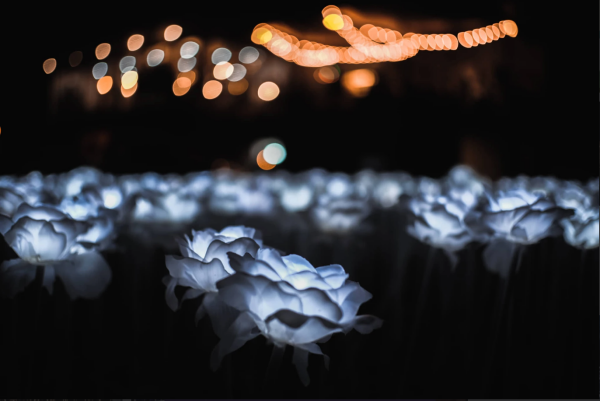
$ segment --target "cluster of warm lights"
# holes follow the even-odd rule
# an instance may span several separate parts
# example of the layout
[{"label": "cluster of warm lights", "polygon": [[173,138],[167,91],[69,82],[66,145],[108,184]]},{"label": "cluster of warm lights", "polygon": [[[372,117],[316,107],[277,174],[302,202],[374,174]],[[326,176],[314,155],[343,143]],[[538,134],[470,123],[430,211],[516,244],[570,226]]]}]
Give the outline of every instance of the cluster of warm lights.
[{"label": "cluster of warm lights", "polygon": [[[475,30],[459,33],[458,37],[452,34],[427,34],[407,33],[403,35],[398,31],[366,24],[359,29],[355,27],[351,18],[335,6],[328,6],[322,11],[324,27],[336,32],[351,45],[347,47],[331,46],[305,40],[301,40],[264,23],[258,25],[254,28],[251,38],[253,42],[264,46],[277,56],[302,66],[321,67],[337,64],[357,64],[393,61],[401,61],[416,55],[419,50],[457,50],[459,43],[467,48],[492,42],[506,36],[515,37],[519,30],[513,21],[507,20]],[[320,82],[327,83],[328,78],[314,76]]]}]

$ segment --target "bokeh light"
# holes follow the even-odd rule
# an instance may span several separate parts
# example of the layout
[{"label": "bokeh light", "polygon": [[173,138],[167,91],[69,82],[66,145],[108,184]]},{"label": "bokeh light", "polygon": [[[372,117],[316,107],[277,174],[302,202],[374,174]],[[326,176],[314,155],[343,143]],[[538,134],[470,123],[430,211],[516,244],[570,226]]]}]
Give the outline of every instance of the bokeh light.
[{"label": "bokeh light", "polygon": [[182,96],[186,94],[190,90],[191,86],[191,82],[189,78],[183,77],[175,80],[172,87],[173,93],[177,96]]},{"label": "bokeh light", "polygon": [[249,85],[247,80],[246,79],[242,79],[242,80],[235,82],[229,82],[228,85],[228,92],[232,95],[237,96],[242,94],[245,93],[248,88]]},{"label": "bokeh light", "polygon": [[240,50],[238,58],[240,62],[241,62],[245,64],[250,64],[256,61],[259,57],[259,53],[257,49],[251,46],[247,46]]},{"label": "bokeh light", "polygon": [[105,77],[100,78],[97,83],[97,89],[100,94],[103,95],[109,92],[113,85],[113,81],[112,77],[108,76],[103,76]]},{"label": "bokeh light", "polygon": [[130,37],[127,42],[127,47],[129,51],[134,51],[139,50],[142,46],[144,42],[144,36],[143,36],[139,34],[135,34]]},{"label": "bokeh light", "polygon": [[247,72],[246,68],[241,64],[235,63],[237,64],[233,64],[233,71],[232,73],[227,79],[233,82],[236,82],[242,80],[245,76]]},{"label": "bokeh light", "polygon": [[214,67],[213,72],[214,77],[219,80],[223,80],[228,78],[233,74],[234,70],[234,69],[233,65],[228,62],[227,62],[221,61],[223,62],[220,62]]},{"label": "bokeh light", "polygon": [[188,59],[194,57],[198,52],[200,47],[198,43],[191,41],[184,43],[181,47],[180,52],[181,58]]},{"label": "bokeh light", "polygon": [[43,68],[45,73],[48,74],[52,73],[55,69],[57,65],[57,63],[56,59],[52,58],[45,60],[43,64]]},{"label": "bokeh light", "polygon": [[261,100],[267,101],[271,101],[278,97],[280,91],[278,86],[274,82],[267,81],[260,85],[258,91],[258,95]]},{"label": "bokeh light", "polygon": [[211,81],[206,82],[202,90],[203,96],[207,99],[211,100],[216,98],[221,94],[223,87],[223,86],[220,81],[213,80],[209,80]]},{"label": "bokeh light", "polygon": [[136,58],[133,56],[125,56],[120,60],[119,64],[119,68],[122,73],[125,73],[132,70],[135,66],[136,62]]},{"label": "bokeh light", "polygon": [[222,62],[227,62],[231,59],[232,55],[231,51],[225,48],[218,48],[212,53],[211,58],[212,63],[216,65]]},{"label": "bokeh light", "polygon": [[106,75],[108,71],[108,67],[107,63],[103,62],[98,62],[100,63],[96,63],[92,69],[92,74],[94,78],[98,80]]},{"label": "bokeh light", "polygon": [[516,37],[518,33],[518,28],[515,22],[511,20],[507,20],[500,22],[499,26],[501,27],[501,28],[506,34],[507,35],[512,37]]},{"label": "bokeh light", "polygon": [[352,71],[346,72],[342,77],[342,85],[353,95],[357,97],[361,97],[367,95],[371,87],[375,85],[376,80],[376,76],[373,70],[367,69],[358,69]]},{"label": "bokeh light", "polygon": [[136,91],[138,87],[137,81],[136,84],[132,87],[128,89],[125,89],[122,85],[121,87],[121,91],[122,95],[124,98],[128,98],[132,96]]},{"label": "bokeh light", "polygon": [[315,71],[315,79],[320,83],[324,84],[328,84],[336,82],[339,78],[340,74],[337,68],[332,66],[326,66],[320,68]]},{"label": "bokeh light", "polygon": [[[196,72],[192,70],[193,71],[184,72],[180,72],[178,75],[178,79],[183,78],[189,80],[189,85],[191,85],[195,82],[196,78]],[[180,85],[181,87],[182,85],[186,81],[183,81],[179,83]]]},{"label": "bokeh light", "polygon": [[150,51],[147,57],[147,62],[150,67],[154,67],[160,64],[164,59],[164,51],[159,49],[152,49],[154,50]]},{"label": "bokeh light", "polygon": [[166,28],[164,33],[164,37],[166,41],[174,41],[180,37],[182,33],[182,27],[178,25],[171,25]]},{"label": "bokeh light", "polygon": [[271,164],[266,161],[263,156],[263,150],[262,150],[258,153],[257,158],[257,163],[259,167],[263,170],[269,170],[273,169],[276,165],[275,164]]},{"label": "bokeh light", "polygon": [[195,57],[191,57],[191,58],[184,59],[186,58],[181,58],[178,60],[177,67],[180,72],[186,72],[190,71],[195,67],[197,60]]},{"label": "bokeh light", "polygon": [[121,81],[122,87],[125,89],[130,89],[137,84],[138,78],[138,73],[135,71],[128,71],[122,76]]},{"label": "bokeh light", "polygon": [[252,34],[251,39],[254,43],[259,44],[263,44],[267,43],[272,39],[273,35],[270,30],[267,29],[263,27],[259,27],[261,28],[255,28],[255,29]]},{"label": "bokeh light", "polygon": [[334,13],[327,15],[323,20],[323,24],[327,29],[335,31],[339,30],[343,28],[344,28],[344,20],[341,16]]},{"label": "bokeh light", "polygon": [[270,164],[276,165],[280,164],[285,160],[287,156],[287,152],[284,146],[278,143],[271,143],[265,147],[263,151],[263,157],[266,162]]},{"label": "bokeh light", "polygon": [[106,43],[102,43],[96,47],[95,54],[98,60],[101,60],[106,58],[110,54],[111,48],[110,44]]},{"label": "bokeh light", "polygon": [[81,62],[83,58],[83,53],[80,51],[76,51],[72,53],[71,53],[69,57],[69,63],[71,67],[77,67]]}]

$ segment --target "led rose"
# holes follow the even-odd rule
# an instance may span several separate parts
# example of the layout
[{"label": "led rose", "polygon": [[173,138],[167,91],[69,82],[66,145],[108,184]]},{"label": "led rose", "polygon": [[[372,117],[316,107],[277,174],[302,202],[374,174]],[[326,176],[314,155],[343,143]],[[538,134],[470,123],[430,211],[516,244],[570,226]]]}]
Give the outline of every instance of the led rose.
[{"label": "led rose", "polygon": [[282,207],[289,212],[298,212],[307,210],[313,201],[314,191],[308,184],[291,184],[281,189],[280,193],[280,202]]},{"label": "led rose", "polygon": [[535,243],[544,238],[563,234],[560,225],[561,220],[573,214],[573,211],[558,207],[551,199],[540,193],[532,193],[523,189],[518,189],[506,192],[499,191],[496,195],[487,194],[487,201],[483,202],[482,207],[474,209],[464,219],[474,231],[487,236],[490,241],[486,247],[483,257],[488,269],[506,278],[514,261],[519,245]]},{"label": "led rose", "polygon": [[275,204],[273,196],[270,192],[258,188],[245,176],[234,177],[222,174],[218,179],[209,198],[209,208],[214,212],[220,214],[229,214],[242,213],[250,215],[253,214],[267,214],[273,211]]},{"label": "led rose", "polygon": [[371,294],[354,282],[347,280],[348,276],[340,265],[334,265],[315,268],[307,261],[298,255],[280,256],[277,252],[267,249],[260,249],[255,258],[250,255],[229,254],[231,265],[236,273],[218,282],[219,298],[223,303],[241,312],[229,325],[228,331],[221,338],[211,357],[211,365],[214,370],[218,367],[223,356],[241,347],[249,340],[262,334],[280,350],[288,345],[294,347],[293,362],[304,385],[310,384],[307,370],[309,353],[323,355],[316,342],[325,342],[335,333],[341,332],[346,333],[353,329],[365,334],[381,326],[382,320],[370,315],[356,316],[359,306],[371,298]]},{"label": "led rose", "polygon": [[[234,272],[229,263],[227,253],[231,252],[242,255],[248,253],[255,255],[262,242],[258,237],[256,230],[242,226],[230,226],[218,232],[212,229],[197,231],[192,230],[192,238],[185,235],[184,239],[177,239],[182,256],[166,255],[166,265],[170,273],[163,280],[166,286],[166,301],[170,308],[175,311],[179,308],[184,300],[194,298],[204,293],[213,294],[217,292],[216,282]],[[185,287],[189,287],[182,300],[178,301],[174,291],[177,285]],[[198,312],[198,318],[205,313],[201,306]],[[210,300],[205,298],[205,302]]]},{"label": "led rose", "polygon": [[475,237],[471,231],[464,222],[464,218],[470,207],[459,201],[455,201],[446,197],[440,196],[433,202],[429,202],[422,198],[414,198],[410,200],[409,206],[411,221],[407,228],[408,233],[414,237],[433,246],[441,248],[449,252],[455,252],[463,248],[466,244],[475,240]]},{"label": "led rose", "polygon": [[0,187],[0,215],[11,217],[15,212],[20,205],[25,202],[24,197],[15,189],[7,187]]},{"label": "led rose", "polygon": [[86,232],[78,236],[78,241],[93,246],[98,250],[104,250],[109,248],[116,236],[115,227],[115,221],[117,217],[117,212],[103,207],[103,201],[96,192],[85,191],[76,196],[64,198],[58,208],[72,218],[76,220],[86,222],[90,227]]},{"label": "led rose", "polygon": [[366,199],[355,197],[333,197],[328,194],[322,194],[318,199],[317,203],[311,211],[312,218],[316,225],[322,230],[326,232],[331,232],[344,233],[356,229],[363,220],[370,214],[371,210]]},{"label": "led rose", "polygon": [[36,266],[42,266],[44,271],[43,285],[51,294],[53,290],[53,284],[56,276],[60,277],[70,297],[74,299],[79,297],[86,298],[95,298],[101,294],[107,286],[111,278],[111,273],[110,269],[100,254],[95,251],[83,252],[77,239],[82,234],[89,228],[86,224],[67,218],[59,212],[47,207],[40,207],[29,211],[28,215],[20,217],[18,211],[15,216],[19,219],[4,235],[6,241],[20,258],[3,262],[0,266],[0,288],[5,296],[12,297],[23,290],[35,278]]},{"label": "led rose", "polygon": [[592,215],[585,220],[578,216],[575,216],[570,219],[564,219],[561,223],[564,229],[564,235],[565,241],[575,247],[587,249],[595,248],[599,246],[599,232],[600,230],[598,208]]},{"label": "led rose", "polygon": [[197,199],[190,196],[185,196],[178,193],[169,193],[163,194],[159,192],[144,190],[144,191],[131,197],[127,202],[125,209],[126,213],[135,221],[152,223],[161,222],[180,224],[190,223],[198,216],[201,211],[201,206]]},{"label": "led rose", "polygon": [[559,221],[565,217],[570,216],[573,212],[557,206],[550,198],[538,193],[533,193],[520,189],[507,192],[500,192],[494,196],[488,194],[488,200],[484,203],[483,210],[477,210],[466,218],[472,227],[496,238],[503,238],[513,242],[527,244],[534,243],[545,237],[560,234],[560,228]]}]

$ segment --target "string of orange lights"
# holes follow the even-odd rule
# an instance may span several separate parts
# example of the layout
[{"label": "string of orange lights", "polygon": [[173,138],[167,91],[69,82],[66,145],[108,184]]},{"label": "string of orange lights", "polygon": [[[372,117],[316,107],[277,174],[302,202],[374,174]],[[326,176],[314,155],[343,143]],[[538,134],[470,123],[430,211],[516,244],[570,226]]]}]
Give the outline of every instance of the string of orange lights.
[{"label": "string of orange lights", "polygon": [[506,20],[484,27],[456,34],[429,34],[407,33],[403,35],[397,31],[368,24],[363,25],[360,29],[355,27],[351,18],[335,6],[327,6],[322,11],[323,25],[328,29],[336,32],[351,45],[347,47],[332,46],[300,39],[281,31],[266,23],[261,23],[254,28],[251,38],[254,43],[262,45],[275,55],[285,60],[307,67],[321,67],[336,64],[359,64],[402,61],[415,56],[419,50],[456,50],[460,44],[467,49],[496,41],[507,36],[517,37],[518,27],[514,21]]}]

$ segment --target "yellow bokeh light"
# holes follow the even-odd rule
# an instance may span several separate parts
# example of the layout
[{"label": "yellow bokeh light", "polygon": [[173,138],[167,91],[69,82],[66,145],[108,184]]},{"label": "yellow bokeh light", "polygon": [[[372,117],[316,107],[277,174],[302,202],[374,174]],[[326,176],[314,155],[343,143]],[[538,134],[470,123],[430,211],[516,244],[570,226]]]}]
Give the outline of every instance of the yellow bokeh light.
[{"label": "yellow bokeh light", "polygon": [[166,41],[174,41],[180,37],[182,33],[182,27],[178,25],[171,25],[166,28],[164,33],[164,37]]},{"label": "yellow bokeh light", "polygon": [[144,42],[144,36],[143,36],[139,34],[135,34],[130,37],[127,42],[127,46],[129,51],[135,51],[141,48]]},{"label": "yellow bokeh light", "polygon": [[113,83],[113,81],[112,77],[108,76],[104,76],[97,81],[97,89],[100,94],[103,95],[109,92],[112,87]]},{"label": "yellow bokeh light", "polygon": [[261,84],[258,90],[258,95],[261,100],[267,101],[271,101],[278,97],[280,92],[279,88],[275,83],[268,81]]},{"label": "yellow bokeh light", "polygon": [[102,43],[96,47],[95,54],[98,60],[101,60],[106,58],[110,54],[111,48],[110,44],[106,43]]},{"label": "yellow bokeh light", "polygon": [[263,27],[254,30],[251,38],[254,43],[260,44],[264,44],[268,42],[272,39],[273,35],[272,35],[271,31]]},{"label": "yellow bokeh light", "polygon": [[203,95],[205,98],[209,100],[217,98],[221,93],[223,88],[223,86],[220,81],[213,80],[209,80],[211,81],[206,82],[202,90]]},{"label": "yellow bokeh light", "polygon": [[245,78],[241,80],[236,82],[229,82],[228,87],[228,92],[232,95],[236,96],[245,93],[248,87],[248,82]]},{"label": "yellow bokeh light", "polygon": [[125,73],[122,77],[122,84],[123,88],[128,89],[134,88],[132,87],[136,85],[138,79],[138,75],[137,71],[132,70]]},{"label": "yellow bokeh light", "polygon": [[57,65],[56,59],[52,58],[45,60],[43,64],[43,68],[45,73],[48,74],[52,73],[55,69]]},{"label": "yellow bokeh light", "polygon": [[233,74],[234,70],[234,68],[232,64],[228,62],[223,61],[221,62],[220,62],[214,67],[213,72],[214,77],[219,80],[224,80],[228,78]]},{"label": "yellow bokeh light", "polygon": [[335,31],[339,30],[344,28],[344,19],[339,15],[333,13],[328,15],[323,19],[323,24],[327,29]]},{"label": "yellow bokeh light", "polygon": [[121,91],[122,95],[124,98],[128,98],[132,96],[136,91],[138,87],[137,82],[132,88],[126,89],[122,86],[121,87]]}]

